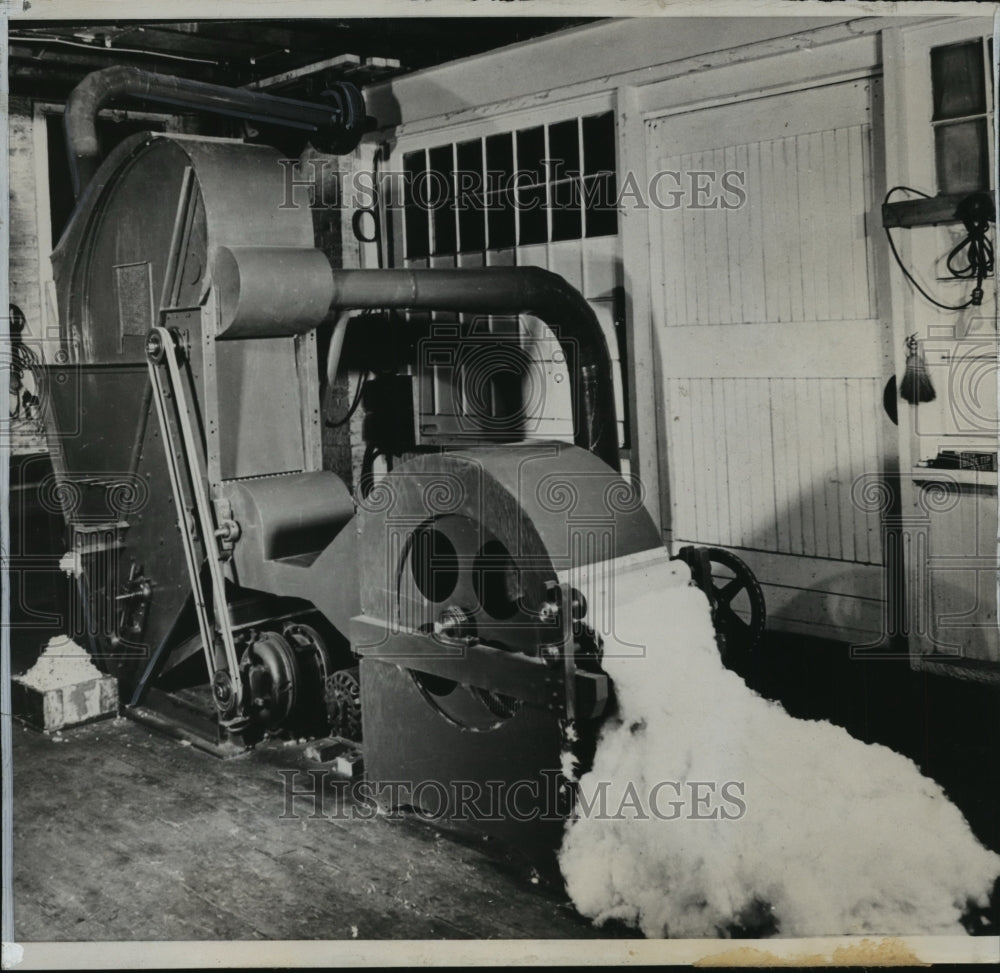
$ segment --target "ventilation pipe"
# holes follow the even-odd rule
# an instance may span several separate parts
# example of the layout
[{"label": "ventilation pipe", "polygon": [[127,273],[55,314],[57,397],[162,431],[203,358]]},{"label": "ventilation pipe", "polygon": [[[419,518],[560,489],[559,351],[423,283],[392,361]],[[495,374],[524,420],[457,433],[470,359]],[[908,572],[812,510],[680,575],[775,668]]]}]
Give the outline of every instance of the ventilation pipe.
[{"label": "ventilation pipe", "polygon": [[319,273],[320,256],[315,250],[297,254],[287,249],[218,247],[212,276],[220,300],[221,338],[274,336],[290,326],[307,327],[324,316],[328,310],[416,310],[500,315],[531,314],[549,325],[564,354],[569,376],[575,444],[592,452],[616,471],[620,469],[617,424],[610,355],[604,333],[594,311],[579,292],[558,275],[536,267],[508,267],[453,269],[332,270],[328,273]]},{"label": "ventilation pipe", "polygon": [[148,72],[132,67],[108,67],[87,75],[70,94],[65,111],[64,122],[74,194],[78,199],[101,162],[96,126],[97,114],[112,101],[125,98],[243,119],[300,130],[309,134],[315,146],[324,151],[343,153],[353,150],[370,126],[362,96],[356,86],[343,82],[333,83],[325,94],[331,98],[328,104],[306,102],[243,89],[237,89]]}]

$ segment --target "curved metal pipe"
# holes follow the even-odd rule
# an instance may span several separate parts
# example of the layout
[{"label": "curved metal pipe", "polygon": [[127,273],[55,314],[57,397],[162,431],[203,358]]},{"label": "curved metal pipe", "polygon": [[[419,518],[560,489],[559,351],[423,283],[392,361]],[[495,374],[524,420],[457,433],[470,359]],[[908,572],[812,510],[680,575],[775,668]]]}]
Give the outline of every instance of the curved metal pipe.
[{"label": "curved metal pipe", "polygon": [[355,86],[341,82],[330,86],[336,103],[318,104],[148,72],[132,67],[118,65],[88,74],[74,89],[67,100],[64,122],[74,194],[78,198],[100,164],[101,158],[95,120],[100,110],[113,99],[125,97],[298,129],[315,134],[326,142],[322,147],[335,152],[349,152],[360,140],[368,125],[361,94]]},{"label": "curved metal pipe", "polygon": [[333,386],[336,381],[343,349],[347,328],[351,315],[349,311],[342,311],[337,318],[332,333],[326,361],[326,381],[329,386]]},{"label": "curved metal pipe", "polygon": [[536,267],[499,267],[495,268],[442,270],[333,270],[334,296],[330,306],[340,309],[385,309],[449,311],[486,314],[530,314],[540,318],[552,329],[564,355],[569,373],[575,444],[592,452],[616,471],[620,469],[617,424],[610,357],[605,336],[596,315],[581,294],[559,275]]}]

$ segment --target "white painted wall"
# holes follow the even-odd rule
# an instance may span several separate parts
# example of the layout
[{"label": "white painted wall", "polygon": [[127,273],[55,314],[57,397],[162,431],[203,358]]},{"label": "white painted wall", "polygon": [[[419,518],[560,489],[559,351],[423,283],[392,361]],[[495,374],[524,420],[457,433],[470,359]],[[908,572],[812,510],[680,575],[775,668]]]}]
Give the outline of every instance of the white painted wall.
[{"label": "white painted wall", "polygon": [[[768,95],[881,75],[882,31],[927,25],[932,32],[942,21],[913,18],[857,19],[775,18],[712,18],[604,21],[403,77],[367,89],[368,109],[383,125],[378,135],[401,147],[461,139],[466,132],[511,130],[518,117],[573,115],[575,107],[590,98],[610,97],[617,113],[619,180],[631,172],[641,185],[647,173],[648,123],[652,117],[739,103]],[[866,240],[850,259],[864,259],[865,247],[873,259],[864,269],[863,307],[844,309],[837,294],[835,322],[845,321],[843,343],[831,354],[825,330],[811,356],[843,395],[829,394],[837,435],[828,439],[834,454],[850,434],[870,440],[877,452],[864,460],[876,475],[896,468],[897,440],[877,408],[883,380],[895,370],[890,301],[877,199],[886,179],[881,96],[872,102],[870,154],[857,222],[848,227],[850,237]],[[850,510],[852,526],[825,555],[817,548],[810,559],[779,543],[780,525],[775,525],[774,553],[760,559],[758,570],[774,576],[761,578],[783,601],[797,606],[785,621],[795,630],[865,640],[879,629],[885,588],[880,547],[867,519]],[[661,519],[666,541],[672,538],[668,435],[659,425],[660,405],[681,376],[661,373],[660,335],[666,323],[655,323],[663,281],[651,279],[649,212],[623,212],[618,253],[627,296],[632,417],[630,466],[651,493],[648,510]],[[852,320],[869,322],[871,361],[863,375],[841,375],[834,361],[849,355]],[[763,381],[795,381],[776,368],[771,376],[761,353],[754,358],[753,390],[734,382],[731,390],[744,411],[769,407],[766,396],[758,402],[750,394]],[[817,225],[814,269],[828,269],[844,256]],[[731,281],[738,276],[740,256],[723,247],[713,280]],[[804,486],[772,470],[772,482],[757,484],[768,494]],[[856,471],[853,467],[831,473],[846,486],[830,494],[842,506]],[[740,550],[738,538],[686,537],[703,543],[715,540]],[[836,283],[823,273],[829,305],[833,306]],[[823,389],[817,386],[817,415],[826,415]],[[796,169],[813,170],[807,154],[794,160]],[[763,308],[760,314],[741,317],[768,325],[771,319]],[[813,434],[819,449],[827,433],[819,422]],[[851,399],[848,378],[863,392]],[[800,340],[797,353],[811,354]],[[821,571],[825,562],[842,566]]]},{"label": "white painted wall", "polygon": [[701,66],[728,60],[753,44],[814,32],[823,27],[844,22],[846,18],[789,17],[729,18],[715,16],[700,18],[642,18],[606,20],[410,74],[366,89],[366,105],[382,127],[409,131],[430,119],[457,121],[459,115],[479,113],[502,101],[512,108],[522,98],[524,105],[578,95],[582,89],[612,90],[623,84],[647,84],[662,77],[670,64],[701,60]]}]

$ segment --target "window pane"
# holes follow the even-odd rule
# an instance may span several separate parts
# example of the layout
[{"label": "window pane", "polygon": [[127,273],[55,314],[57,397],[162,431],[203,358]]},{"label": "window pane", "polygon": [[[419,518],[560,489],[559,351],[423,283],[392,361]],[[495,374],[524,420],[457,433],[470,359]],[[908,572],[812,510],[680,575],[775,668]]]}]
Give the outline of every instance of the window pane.
[{"label": "window pane", "polygon": [[546,196],[545,185],[535,186],[519,187],[516,192],[516,203],[519,215],[519,237],[518,241],[521,245],[547,242],[547,229]]},{"label": "window pane", "polygon": [[584,180],[584,196],[586,237],[618,234],[618,214],[616,206],[616,181],[614,172],[607,172],[602,175],[589,177]]},{"label": "window pane", "polygon": [[456,168],[457,178],[457,190],[459,197],[471,195],[481,198],[483,194],[483,152],[481,140],[468,141],[457,145],[457,164]]},{"label": "window pane", "polygon": [[456,236],[454,202],[453,164],[452,145],[447,145],[429,150],[429,203],[433,212],[434,254],[451,254],[456,252]]},{"label": "window pane", "polygon": [[488,209],[487,213],[488,231],[488,244],[491,249],[507,248],[515,246],[515,221],[513,200],[511,188],[488,196]]},{"label": "window pane", "polygon": [[486,215],[484,207],[484,202],[480,197],[466,196],[459,200],[458,218],[459,222],[459,232],[458,247],[460,252],[482,251],[486,244]]},{"label": "window pane", "polygon": [[545,154],[544,141],[544,130],[542,126],[517,131],[517,167],[519,172],[532,174],[528,176],[523,176],[521,181],[539,183],[546,181],[546,174],[542,163]]},{"label": "window pane", "polygon": [[931,58],[934,112],[934,120],[955,118],[985,112],[986,107],[985,83],[982,42],[977,40],[932,49]]},{"label": "window pane", "polygon": [[463,252],[480,251],[485,248],[485,207],[483,183],[483,147],[480,139],[457,144],[456,154],[457,161],[456,176],[456,183],[459,226],[458,249]]},{"label": "window pane", "polygon": [[935,144],[939,193],[960,193],[989,188],[988,162],[987,123],[985,118],[937,126],[935,130]]},{"label": "window pane", "polygon": [[583,118],[584,172],[589,175],[604,171],[615,171],[615,144],[614,117],[611,111],[602,114]]},{"label": "window pane", "polygon": [[495,191],[508,186],[514,170],[513,137],[511,133],[488,136],[486,140],[486,165],[488,176],[488,191]]},{"label": "window pane", "polygon": [[403,198],[404,206],[406,257],[414,259],[424,258],[429,254],[428,237],[428,211],[417,203],[417,199],[426,175],[425,153],[420,151],[405,154],[403,162],[404,174]]},{"label": "window pane", "polygon": [[578,122],[575,118],[567,121],[554,124],[549,126],[549,175],[551,179],[565,178],[580,173]]},{"label": "window pane", "polygon": [[579,239],[582,235],[582,223],[580,205],[580,184],[578,179],[560,181],[550,184],[550,205],[552,213],[552,240],[564,240]]}]

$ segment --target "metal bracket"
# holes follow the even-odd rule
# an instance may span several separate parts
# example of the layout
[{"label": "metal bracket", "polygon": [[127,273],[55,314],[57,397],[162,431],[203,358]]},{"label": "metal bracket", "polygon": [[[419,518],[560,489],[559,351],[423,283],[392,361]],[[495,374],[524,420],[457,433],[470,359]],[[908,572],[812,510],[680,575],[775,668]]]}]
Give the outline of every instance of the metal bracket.
[{"label": "metal bracket", "polygon": [[122,593],[116,596],[116,600],[121,606],[116,632],[118,637],[138,636],[142,632],[153,590],[153,583],[143,575],[141,568],[133,559],[128,578],[122,587]]},{"label": "metal bracket", "polygon": [[234,517],[230,500],[224,497],[217,497],[213,502],[218,526],[214,532],[219,544],[220,554],[225,559],[229,559],[241,534],[241,529]]},{"label": "metal bracket", "polygon": [[576,672],[574,642],[573,588],[565,581],[559,584],[559,597],[562,656],[564,669],[565,703],[565,714],[568,725],[574,723],[576,718]]}]

